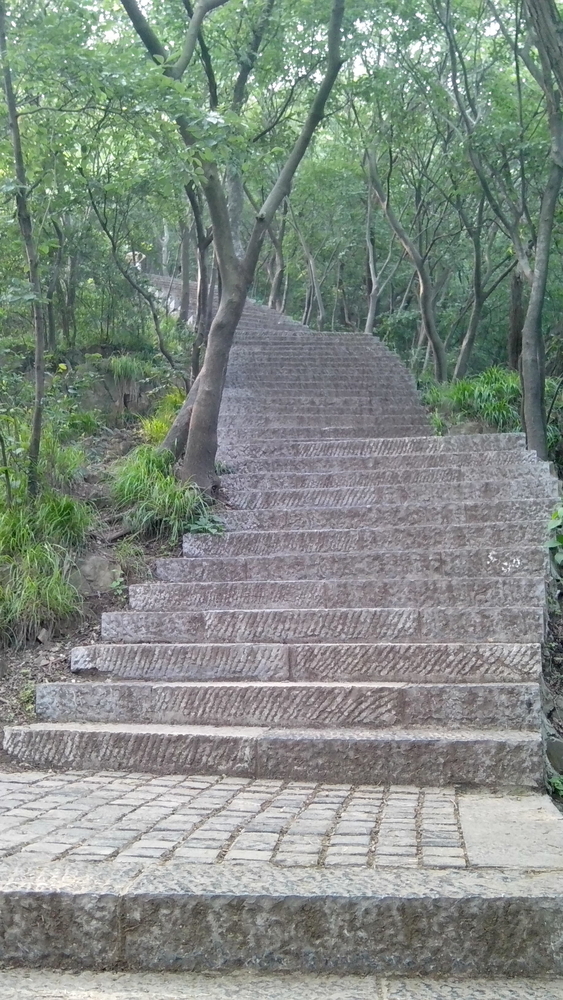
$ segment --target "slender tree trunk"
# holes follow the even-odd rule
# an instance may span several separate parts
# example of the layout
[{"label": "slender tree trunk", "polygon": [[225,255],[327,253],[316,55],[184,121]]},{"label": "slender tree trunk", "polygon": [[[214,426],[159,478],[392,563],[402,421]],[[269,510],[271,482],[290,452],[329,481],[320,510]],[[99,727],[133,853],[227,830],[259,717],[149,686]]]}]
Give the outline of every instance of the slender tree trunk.
[{"label": "slender tree trunk", "polygon": [[182,283],[181,292],[180,306],[178,318],[178,326],[183,329],[188,322],[190,310],[190,229],[186,223],[181,224],[181,279]]},{"label": "slender tree trunk", "polygon": [[45,320],[42,299],[42,287],[39,256],[35,238],[28,196],[28,182],[19,126],[19,119],[7,49],[6,14],[4,2],[0,0],[0,55],[11,136],[17,183],[16,206],[18,222],[28,262],[29,280],[34,297],[32,307],[35,338],[35,357],[34,361],[35,383],[35,394],[29,450],[28,483],[28,493],[33,497],[38,493],[38,467],[41,438],[45,373],[44,363],[45,341]]},{"label": "slender tree trunk", "polygon": [[544,371],[544,346],[541,320],[547,282],[554,217],[563,178],[563,167],[553,160],[547,183],[543,194],[538,229],[533,280],[522,333],[521,371],[523,394],[523,413],[528,448],[535,451],[540,459],[548,459],[544,393],[545,382]]},{"label": "slender tree trunk", "polygon": [[507,346],[507,356],[509,367],[515,371],[519,371],[522,346],[522,332],[525,315],[523,297],[523,280],[520,271],[515,269],[512,276],[511,287],[509,323]]},{"label": "slender tree trunk", "polygon": [[[471,232],[474,250],[473,273],[473,304],[467,329],[463,339],[457,363],[454,372],[454,379],[460,379],[465,376],[477,333],[484,301],[483,290],[481,248],[481,237],[480,224]],[[479,213],[482,217],[482,208]],[[481,207],[483,204],[483,199],[481,199]]]},{"label": "slender tree trunk", "polygon": [[371,186],[368,191],[367,208],[366,233],[367,262],[368,266],[369,289],[368,298],[368,309],[364,331],[366,334],[373,335],[379,300],[379,282],[372,229],[372,195]]},{"label": "slender tree trunk", "polygon": [[426,260],[422,257],[414,243],[407,234],[393,210],[378,174],[376,153],[372,150],[368,154],[371,182],[377,198],[391,229],[415,267],[418,276],[419,292],[419,304],[424,332],[433,349],[435,366],[435,373],[437,381],[445,381],[447,377],[447,359],[444,345],[438,333],[433,303],[434,295],[430,273]]}]

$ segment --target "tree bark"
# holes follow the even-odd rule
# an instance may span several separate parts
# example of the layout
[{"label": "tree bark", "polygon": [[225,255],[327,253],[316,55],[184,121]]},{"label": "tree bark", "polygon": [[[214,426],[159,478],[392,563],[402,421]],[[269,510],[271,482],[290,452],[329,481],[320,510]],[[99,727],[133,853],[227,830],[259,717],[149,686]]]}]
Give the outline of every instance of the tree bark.
[{"label": "tree bark", "polygon": [[18,222],[28,262],[29,280],[33,295],[32,309],[35,339],[35,353],[34,364],[35,384],[34,403],[28,459],[28,493],[32,498],[39,492],[38,469],[41,439],[45,374],[44,354],[45,350],[45,319],[42,298],[42,287],[40,263],[29,202],[27,173],[19,126],[19,118],[8,54],[5,3],[0,0],[0,55],[17,182],[16,207]]},{"label": "tree bark", "polygon": [[183,329],[188,322],[190,310],[190,229],[186,223],[181,224],[181,282],[182,280],[180,305],[178,317],[178,326]]},{"label": "tree bark", "polygon": [[198,379],[196,378],[173,423],[164,440],[160,445],[159,450],[169,450],[174,456],[175,460],[180,459],[185,450],[188,437],[190,422],[193,409],[197,396],[199,384]]},{"label": "tree bark", "polygon": [[511,284],[509,323],[507,346],[507,356],[509,367],[515,371],[520,371],[520,359],[522,347],[522,332],[525,316],[523,298],[523,281],[520,272],[516,269],[513,273]]}]

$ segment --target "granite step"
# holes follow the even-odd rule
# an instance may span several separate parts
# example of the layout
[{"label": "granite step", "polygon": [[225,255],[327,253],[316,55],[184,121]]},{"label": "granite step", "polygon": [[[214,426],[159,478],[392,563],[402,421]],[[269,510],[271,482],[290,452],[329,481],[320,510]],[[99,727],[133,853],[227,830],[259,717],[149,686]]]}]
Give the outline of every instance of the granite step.
[{"label": "granite step", "polygon": [[492,450],[475,453],[461,452],[448,452],[430,455],[364,456],[344,455],[279,459],[274,456],[257,459],[246,458],[238,462],[234,471],[243,474],[289,474],[357,471],[362,470],[374,471],[442,469],[461,466],[467,469],[490,470],[513,468],[516,473],[522,468],[533,469],[542,466],[549,468],[548,463],[539,463],[535,453],[517,450],[499,452]]},{"label": "granite step", "polygon": [[347,488],[372,486],[459,483],[471,482],[478,483],[482,482],[503,484],[508,480],[520,486],[525,497],[529,484],[542,483],[552,491],[557,484],[548,467],[523,463],[517,466],[513,463],[494,467],[490,464],[466,466],[452,463],[448,466],[412,468],[346,470],[314,472],[234,473],[223,479],[223,487],[243,492],[249,491],[318,489]]},{"label": "granite step", "polygon": [[218,511],[229,532],[325,529],[338,528],[386,527],[395,526],[397,532],[406,526],[434,524],[447,526],[452,523],[472,524],[508,522],[511,516],[515,521],[527,519],[538,524],[545,530],[554,507],[553,498],[545,499],[519,499],[508,501],[493,500],[476,502],[467,501],[419,502],[409,502],[401,506],[396,502],[340,507],[279,508],[244,510],[229,508]]},{"label": "granite step", "polygon": [[502,564],[506,558],[508,567],[516,567],[513,560],[529,556],[530,562],[520,564],[534,566],[538,545],[545,555],[546,520],[538,519],[528,521],[457,524],[420,524],[405,525],[400,528],[401,550],[397,549],[399,538],[397,526],[391,524],[386,527],[376,527],[265,531],[228,531],[220,536],[186,534],[183,540],[183,557],[190,560],[185,569],[176,569],[179,560],[166,558],[156,559],[157,577],[161,579],[176,579],[168,573],[185,573],[185,579],[189,578],[194,560],[228,562],[235,573],[233,559],[247,559],[249,567],[262,558],[294,554],[305,557],[320,554],[371,553],[383,558],[389,550],[401,551],[401,555],[396,568],[404,572],[404,549],[410,553],[422,550],[446,551],[451,559],[456,559],[458,550],[462,559],[467,548],[475,552],[479,561],[487,551],[486,564],[498,558]]},{"label": "granite step", "polygon": [[460,642],[480,643],[485,636],[487,643],[537,643],[544,639],[544,607],[532,607],[527,603],[500,608],[473,606],[453,608],[379,608],[375,607],[296,610],[289,609],[173,611],[163,612],[107,612],[102,615],[102,640],[111,642],[240,643],[318,643],[321,638],[324,643],[425,642],[455,643]]},{"label": "granite step", "polygon": [[509,608],[513,606],[543,607],[545,603],[545,578],[543,573],[536,577],[522,576],[493,578],[483,577],[461,577],[445,578],[425,576],[421,573],[420,577],[398,577],[386,579],[353,579],[286,580],[175,583],[155,582],[129,586],[129,605],[132,611],[146,612],[174,610],[262,610],[292,609],[299,611],[310,609],[358,609],[374,607],[417,608],[423,609],[447,607],[460,610],[467,605],[485,607]]},{"label": "granite step", "polygon": [[[418,422],[394,421],[390,419],[375,419],[347,426],[333,423],[329,425],[320,427],[293,425],[283,428],[284,435],[295,441],[302,441],[332,440],[357,438],[362,439],[371,436],[378,438],[395,438],[407,435],[411,438],[415,436],[427,436],[429,428],[426,421],[423,417]],[[258,446],[270,440],[275,442],[279,441],[280,433],[273,427],[269,428],[258,426],[246,429],[254,432],[245,436],[245,443],[247,448],[251,448],[254,441]],[[232,437],[223,435],[223,446],[232,446],[234,442]],[[237,430],[234,426],[233,432]]]},{"label": "granite step", "polygon": [[72,972],[44,970],[27,971],[11,969],[0,971],[0,994],[4,1000],[78,1000],[145,1000],[147,993],[164,1000],[259,1000],[321,1000],[373,1000],[382,995],[388,1000],[453,1000],[504,1000],[563,1000],[563,979],[527,978],[522,980],[474,979],[469,980],[405,979],[370,976],[345,976],[315,973],[265,973],[246,971],[225,972],[214,975],[192,972],[179,973],[161,972]]},{"label": "granite step", "polygon": [[[364,535],[353,550],[352,539],[343,538],[350,548],[347,552],[336,552],[331,548],[329,539],[324,539],[329,551],[308,553],[303,537],[298,551],[284,555],[276,552],[272,555],[235,555],[231,557],[220,555],[229,539],[228,535],[211,551],[218,554],[209,557],[165,558],[156,561],[156,579],[164,583],[262,581],[374,579],[412,579],[418,577],[507,577],[520,576],[544,579],[548,563],[546,550],[542,545],[508,548],[483,548],[450,549],[442,541],[443,549],[431,548],[416,538],[418,549],[410,548],[406,557],[404,548],[382,552],[372,541],[371,548]],[[479,545],[482,541],[475,532],[475,543]],[[510,544],[519,538],[513,532]],[[302,536],[308,533],[294,533]]]},{"label": "granite step", "polygon": [[431,503],[438,492],[443,501],[475,502],[488,500],[503,501],[534,499],[551,499],[553,507],[559,495],[559,482],[551,478],[541,478],[523,482],[511,480],[486,480],[462,482],[442,482],[438,490],[434,482],[421,482],[413,492],[413,487],[399,483],[379,486],[315,488],[268,490],[240,490],[236,492],[236,506],[245,510],[264,510],[271,509],[347,507],[362,506],[373,504],[408,504],[414,493],[418,503],[426,502]]},{"label": "granite step", "polygon": [[[347,440],[337,439],[306,442],[288,439],[278,442],[276,457],[327,457],[343,455],[365,456],[427,454],[479,452],[495,450],[500,451],[525,450],[525,437],[521,434],[480,434],[478,435],[454,435],[439,437],[410,438],[382,439],[370,437],[362,439],[354,438]],[[253,459],[258,459],[262,456],[258,445],[252,441]],[[263,452],[266,457],[271,457],[270,444]],[[239,448],[244,452],[244,442],[240,441]]]},{"label": "granite step", "polygon": [[102,675],[116,678],[169,681],[210,680],[233,681],[247,680],[338,681],[428,684],[442,683],[481,684],[538,682],[541,672],[541,646],[537,643],[390,643],[314,643],[295,644],[284,642],[270,645],[257,641],[253,643],[129,643],[95,644],[74,648],[71,655],[71,670],[79,676]]},{"label": "granite step", "polygon": [[541,739],[535,732],[507,730],[444,728],[440,727],[378,730],[333,728],[320,730],[253,727],[206,726],[106,723],[44,723],[6,727],[3,748],[12,759],[28,766],[58,770],[94,768],[103,771],[124,770],[162,774],[204,774],[213,773],[252,778],[382,784],[416,784],[497,787],[538,788],[542,780]]},{"label": "granite step", "polygon": [[58,682],[38,684],[36,688],[36,713],[39,721],[64,722],[144,723],[172,725],[305,727],[310,729],[359,728],[379,730],[394,727],[430,727],[523,730],[538,731],[541,724],[538,683],[524,684],[408,684],[404,682],[328,682],[258,681],[240,680],[235,682],[191,681],[183,682],[114,680],[78,683]]}]

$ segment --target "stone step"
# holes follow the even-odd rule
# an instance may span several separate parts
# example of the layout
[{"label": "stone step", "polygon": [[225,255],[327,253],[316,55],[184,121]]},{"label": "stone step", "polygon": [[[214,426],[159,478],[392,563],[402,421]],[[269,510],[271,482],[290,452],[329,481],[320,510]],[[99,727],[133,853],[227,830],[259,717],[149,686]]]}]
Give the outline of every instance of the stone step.
[{"label": "stone step", "polygon": [[[474,577],[507,577],[520,576],[544,579],[548,565],[546,548],[539,544],[534,547],[499,549],[483,548],[451,549],[424,549],[418,539],[419,549],[390,549],[385,553],[362,542],[357,549],[339,553],[330,550],[330,542],[327,538],[328,552],[308,552],[301,539],[300,551],[283,555],[221,557],[220,553],[228,535],[215,546],[216,556],[184,558],[167,558],[156,560],[156,576],[159,581],[169,583],[190,582],[279,581],[300,580],[393,579],[410,580],[419,576],[467,578]],[[514,533],[509,543],[514,545]],[[475,543],[481,542],[476,533]]]},{"label": "stone step", "polygon": [[323,729],[362,728],[379,730],[391,727],[453,727],[503,730],[540,730],[539,688],[537,684],[415,684],[380,682],[343,683],[339,682],[240,681],[234,682],[156,682],[124,681],[76,683],[60,682],[37,684],[36,689],[36,712],[39,720],[54,722],[97,722],[181,725],[302,727]]},{"label": "stone step", "polygon": [[[427,437],[414,439],[408,437],[391,440],[384,438],[353,438],[347,441],[341,439],[306,442],[288,439],[278,442],[277,457],[329,457],[341,455],[366,456],[380,456],[436,454],[447,452],[462,453],[488,451],[523,450],[525,446],[525,439],[523,434],[479,434],[477,435],[456,435],[440,437]],[[259,446],[253,441],[250,446],[253,459],[259,459],[261,454]],[[263,452],[266,457],[271,457],[270,445],[266,445]],[[242,440],[239,445],[242,454],[244,451]]]},{"label": "stone step", "polygon": [[[390,569],[406,573],[404,550],[408,551],[407,566],[412,552],[427,549],[447,552],[454,561],[459,550],[472,549],[480,561],[487,552],[486,565],[491,554],[491,563],[497,558],[510,569],[515,567],[514,559],[524,558],[525,550],[529,553],[530,562],[521,565],[535,566],[537,546],[545,553],[546,521],[541,519],[508,523],[448,524],[413,524],[400,527],[401,550],[397,549],[399,531],[396,526],[365,528],[270,531],[228,531],[220,536],[186,534],[183,541],[183,555],[190,561],[204,559],[213,562],[227,562],[235,574],[234,559],[247,559],[247,571],[264,557],[283,556],[293,554],[306,557],[314,553],[323,554],[371,553],[385,559],[388,550],[401,551],[401,555]],[[160,559],[156,562],[159,579],[176,579],[175,574],[181,574],[187,580],[193,570],[180,568],[181,559]]]},{"label": "stone step", "polygon": [[554,507],[559,494],[559,484],[553,477],[545,477],[524,482],[509,480],[483,480],[476,482],[443,482],[438,489],[435,482],[421,482],[414,491],[412,486],[399,484],[385,486],[341,487],[310,489],[281,489],[236,491],[236,506],[244,510],[336,507],[340,508],[362,506],[374,504],[408,504],[415,494],[417,502],[432,502],[438,493],[443,501],[475,502],[488,500],[505,501],[533,499],[551,500]]},{"label": "stone step", "polygon": [[[405,864],[379,869],[281,867],[274,865],[201,865],[169,863],[162,866],[100,862],[93,864],[64,861],[7,867],[8,882],[0,888],[0,904],[19,931],[4,936],[0,955],[5,966],[34,965],[35,971],[10,968],[1,973],[8,991],[3,1000],[145,1000],[148,995],[160,1000],[353,1000],[547,1000],[561,1000],[563,989],[559,981],[525,978],[563,974],[559,937],[563,878],[558,870],[535,871],[514,860],[530,855],[518,837],[518,848],[509,845],[508,867],[463,870],[410,868]],[[75,970],[81,974],[51,971],[54,966]],[[86,972],[93,969],[113,969],[117,972]]]},{"label": "stone step", "polygon": [[257,460],[246,458],[237,463],[236,472],[255,475],[271,473],[282,474],[337,472],[380,469],[384,471],[396,470],[458,468],[495,470],[511,466],[516,472],[521,468],[537,468],[542,465],[549,469],[548,463],[539,463],[534,452],[515,450],[509,451],[487,451],[471,453],[461,451],[427,455],[365,456],[344,455],[325,457],[291,458],[279,459],[274,456]]},{"label": "stone step", "polygon": [[193,611],[200,608],[205,610],[316,609],[357,609],[374,607],[463,608],[466,604],[502,608],[514,606],[543,607],[545,602],[545,579],[543,573],[536,578],[515,576],[506,578],[466,577],[443,578],[422,576],[418,578],[400,577],[385,579],[319,580],[294,580],[174,583],[152,583],[129,586],[129,605],[132,611],[153,612],[171,609]]},{"label": "stone step", "polygon": [[481,642],[485,636],[488,642],[505,643],[534,643],[542,641],[544,634],[544,609],[526,605],[497,608],[472,605],[466,608],[361,608],[293,610],[289,609],[268,609],[147,612],[107,612],[102,615],[102,640],[115,642],[278,643],[318,643],[321,638],[325,643],[424,642]]},{"label": "stone step", "polygon": [[352,416],[358,423],[414,423],[425,419],[418,406],[413,404],[391,410],[386,405],[357,407],[351,414],[349,407],[338,407],[329,404],[316,410],[298,410],[293,407],[289,408],[287,402],[283,408],[265,407],[251,409],[239,406],[224,407],[221,414],[221,424],[226,431],[233,426],[245,430],[255,426],[266,427],[290,428],[304,423],[311,428],[334,425],[336,419],[343,424],[349,424]]},{"label": "stone step", "polygon": [[262,727],[227,727],[117,723],[46,723],[6,727],[3,750],[15,761],[33,767],[137,771],[159,774],[217,773],[240,777],[316,781],[346,781],[352,784],[417,784],[470,786],[538,788],[542,780],[541,740],[535,733],[508,730],[431,728],[374,730],[358,729],[269,729]]},{"label": "stone step", "polygon": [[541,648],[538,643],[518,644],[485,642],[477,643],[376,643],[370,644],[342,643],[266,644],[259,641],[255,643],[208,644],[204,643],[183,644],[161,643],[96,644],[73,648],[70,669],[81,676],[93,671],[118,678],[171,681],[214,680],[371,681],[426,683],[537,683],[541,672]]},{"label": "stone step", "polygon": [[398,531],[404,526],[425,525],[429,524],[446,526],[453,523],[472,524],[509,522],[511,517],[516,521],[528,520],[537,522],[545,530],[554,507],[553,498],[470,502],[452,501],[420,503],[410,502],[401,507],[398,503],[382,503],[366,506],[290,508],[284,509],[235,510],[230,508],[221,512],[229,531],[267,531],[378,527],[395,527]]},{"label": "stone step", "polygon": [[492,979],[458,979],[446,982],[436,979],[389,979],[378,976],[344,976],[310,973],[294,973],[226,972],[213,976],[205,973],[133,972],[116,974],[109,972],[78,972],[12,970],[0,971],[0,995],[6,1000],[80,1000],[146,1000],[147,993],[165,1000],[225,1000],[236,997],[244,1000],[303,1000],[375,1000],[379,995],[391,1000],[420,1000],[431,997],[435,1000],[476,1000],[542,1000],[563,1000],[563,979],[504,980]]},{"label": "stone step", "polygon": [[[327,426],[293,425],[283,428],[263,426],[257,422],[252,428],[253,434],[245,437],[246,449],[251,448],[253,440],[259,446],[270,441],[275,445],[281,434],[288,434],[294,440],[312,441],[328,439],[332,440],[340,438],[349,439],[355,435],[362,438],[371,433],[380,438],[393,437],[391,438],[403,437],[406,433],[410,437],[427,436],[428,426],[425,420],[397,423],[391,419],[380,419],[374,418],[361,425],[345,426],[333,423]],[[229,424],[223,432],[219,430],[222,447],[236,448],[236,424]]]},{"label": "stone step", "polygon": [[470,482],[476,484],[482,482],[504,484],[508,479],[520,486],[524,497],[529,484],[542,483],[549,487],[557,486],[557,482],[546,467],[524,463],[518,466],[507,464],[494,467],[485,463],[480,467],[475,465],[468,466],[451,464],[435,468],[410,468],[363,470],[314,472],[234,473],[223,479],[223,486],[230,490],[245,491],[324,489],[395,485],[462,483]]}]

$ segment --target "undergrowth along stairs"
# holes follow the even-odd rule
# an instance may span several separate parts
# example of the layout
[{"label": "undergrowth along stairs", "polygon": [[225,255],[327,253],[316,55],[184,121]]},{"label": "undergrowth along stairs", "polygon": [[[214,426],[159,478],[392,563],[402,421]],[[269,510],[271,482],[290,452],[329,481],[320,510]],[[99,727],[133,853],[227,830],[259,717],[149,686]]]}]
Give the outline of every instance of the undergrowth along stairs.
[{"label": "undergrowth along stairs", "polygon": [[[454,787],[505,794],[514,815],[514,795],[539,790],[543,780],[539,688],[546,596],[545,526],[559,490],[548,466],[526,450],[520,434],[432,437],[413,381],[398,359],[376,338],[353,334],[319,334],[249,302],[234,341],[221,413],[220,452],[227,532],[221,537],[185,536],[183,557],[158,560],[156,581],[130,588],[130,610],[103,615],[102,643],[73,650],[75,682],[37,685],[37,723],[7,728],[3,746],[14,761],[38,768],[226,776],[291,789],[296,782],[303,794],[340,795],[329,832],[315,813],[293,864],[255,864],[257,851],[242,852],[239,865],[221,866],[231,844],[217,854],[217,864],[155,864],[137,890],[119,882],[119,928],[111,962],[146,968],[227,968],[245,965],[268,969],[361,972],[522,974],[562,972],[563,874],[558,865],[509,860],[473,870],[470,848],[449,849],[439,808],[433,866],[424,868],[424,809]],[[365,860],[330,868],[331,838],[354,796],[369,797],[381,785],[381,808],[397,794],[395,867],[377,868],[384,813],[361,808],[345,837],[366,840]],[[418,852],[413,862],[400,847],[407,799]],[[451,822],[462,845],[464,816],[452,791]],[[304,862],[308,836],[319,842],[318,861]],[[278,833],[291,839],[292,819],[276,817]]]}]

